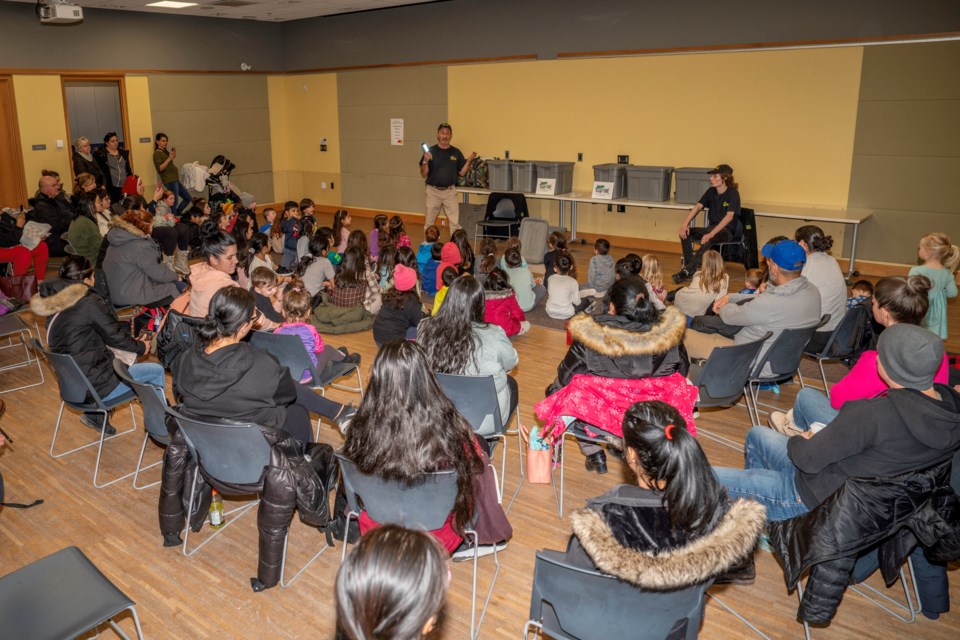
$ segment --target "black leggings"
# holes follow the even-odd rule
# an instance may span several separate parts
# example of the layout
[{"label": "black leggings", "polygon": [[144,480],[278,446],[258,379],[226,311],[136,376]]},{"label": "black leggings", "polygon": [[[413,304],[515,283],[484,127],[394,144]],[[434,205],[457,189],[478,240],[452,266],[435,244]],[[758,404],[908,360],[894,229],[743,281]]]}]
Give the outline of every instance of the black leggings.
[{"label": "black leggings", "polygon": [[190,226],[182,223],[177,223],[171,227],[153,227],[152,236],[160,246],[164,255],[169,256],[174,254],[175,249],[185,250],[189,249],[191,240],[192,230]]},{"label": "black leggings", "polygon": [[328,399],[316,393],[304,385],[296,384],[297,392],[297,401],[287,407],[287,414],[282,429],[296,439],[304,443],[313,441],[313,431],[310,413],[316,413],[333,421],[342,409],[343,405]]}]

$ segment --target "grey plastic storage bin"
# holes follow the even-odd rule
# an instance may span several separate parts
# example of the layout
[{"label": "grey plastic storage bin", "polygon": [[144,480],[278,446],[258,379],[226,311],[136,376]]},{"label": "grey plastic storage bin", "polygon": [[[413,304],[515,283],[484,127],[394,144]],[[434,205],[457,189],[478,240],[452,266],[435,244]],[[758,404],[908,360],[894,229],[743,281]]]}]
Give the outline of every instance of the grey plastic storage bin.
[{"label": "grey plastic storage bin", "polygon": [[676,202],[686,204],[693,204],[697,202],[710,185],[708,172],[712,168],[687,167],[675,168],[676,182],[676,187],[675,198]]},{"label": "grey plastic storage bin", "polygon": [[534,193],[536,190],[536,180],[537,176],[535,163],[524,161],[511,162],[512,182],[513,180],[512,190],[517,192],[528,193]]},{"label": "grey plastic storage bin", "polygon": [[608,163],[593,166],[594,172],[594,180],[598,182],[614,182],[613,194],[614,199],[624,198],[626,190],[626,164]]},{"label": "grey plastic storage bin", "polygon": [[487,160],[489,187],[490,191],[512,191],[513,179],[512,181],[511,161],[507,160]]},{"label": "grey plastic storage bin", "polygon": [[657,202],[669,200],[673,167],[653,166],[642,166],[626,165],[627,187],[627,198],[631,200]]},{"label": "grey plastic storage bin", "polygon": [[542,179],[556,179],[553,195],[572,192],[573,178],[574,162],[556,162],[540,161],[535,163],[536,167],[536,177],[538,181]]}]

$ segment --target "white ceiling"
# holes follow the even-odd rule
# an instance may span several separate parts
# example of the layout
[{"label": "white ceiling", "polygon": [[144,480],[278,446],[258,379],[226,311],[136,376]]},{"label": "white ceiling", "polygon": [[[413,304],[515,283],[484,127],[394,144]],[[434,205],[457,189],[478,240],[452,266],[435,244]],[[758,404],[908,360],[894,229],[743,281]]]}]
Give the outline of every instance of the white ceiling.
[{"label": "white ceiling", "polygon": [[[71,4],[76,4],[86,8],[106,9],[225,18],[278,22],[338,14],[381,9],[391,7],[431,2],[436,0],[183,0],[198,2],[197,6],[176,9],[149,7],[144,5],[157,0],[72,0]],[[37,0],[12,0],[34,4]]]}]

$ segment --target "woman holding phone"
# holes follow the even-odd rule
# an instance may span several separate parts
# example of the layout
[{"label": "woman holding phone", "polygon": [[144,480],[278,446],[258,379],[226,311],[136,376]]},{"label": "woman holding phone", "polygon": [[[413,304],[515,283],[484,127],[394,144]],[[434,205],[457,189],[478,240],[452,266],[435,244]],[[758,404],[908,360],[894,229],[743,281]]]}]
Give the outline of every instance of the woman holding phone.
[{"label": "woman holding phone", "polygon": [[168,137],[165,133],[157,132],[155,139],[155,150],[153,156],[153,161],[158,174],[165,188],[175,195],[175,201],[179,200],[174,212],[178,219],[192,203],[192,198],[188,190],[179,180],[179,172],[174,162],[177,154],[176,147],[168,148]]}]

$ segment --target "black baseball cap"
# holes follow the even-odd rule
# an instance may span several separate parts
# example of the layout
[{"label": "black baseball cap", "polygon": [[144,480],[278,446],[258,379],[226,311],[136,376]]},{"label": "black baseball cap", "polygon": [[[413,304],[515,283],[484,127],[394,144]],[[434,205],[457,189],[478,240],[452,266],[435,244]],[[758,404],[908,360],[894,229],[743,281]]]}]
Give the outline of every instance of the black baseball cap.
[{"label": "black baseball cap", "polygon": [[727,164],[719,164],[712,169],[707,172],[709,174],[720,174],[725,175],[732,176],[734,172],[732,167]]}]

